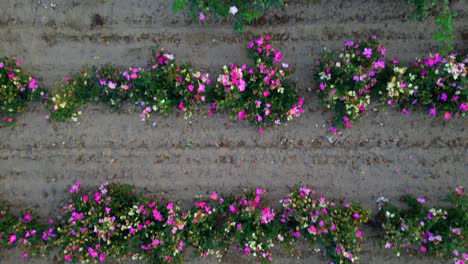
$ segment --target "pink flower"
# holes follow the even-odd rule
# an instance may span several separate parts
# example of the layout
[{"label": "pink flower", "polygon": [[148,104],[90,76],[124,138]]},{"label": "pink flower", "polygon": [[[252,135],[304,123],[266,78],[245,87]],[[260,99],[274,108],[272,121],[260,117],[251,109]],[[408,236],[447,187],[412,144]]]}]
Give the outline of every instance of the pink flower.
[{"label": "pink flower", "polygon": [[32,221],[32,217],[30,213],[29,212],[25,213],[25,214],[23,218],[23,222],[30,222]]},{"label": "pink flower", "polygon": [[205,16],[203,12],[200,12],[199,15],[199,20],[201,21],[205,20],[206,17]]},{"label": "pink flower", "polygon": [[178,104],[180,105],[178,106],[181,111],[185,111],[184,103],[182,101]]},{"label": "pink flower", "polygon": [[262,122],[263,121],[263,117],[259,114],[257,116],[257,120],[258,122]]},{"label": "pink flower", "polygon": [[28,253],[26,252],[25,251],[22,255],[23,260],[24,259],[28,258]]},{"label": "pink flower", "polygon": [[188,87],[188,89],[191,93],[194,89],[194,88],[193,84],[189,84]]},{"label": "pink flower", "polygon": [[99,256],[99,261],[102,262],[105,260],[105,254],[104,253],[100,253]]},{"label": "pink flower", "polygon": [[405,108],[404,109],[403,107],[402,112],[404,115],[408,115],[411,113]]},{"label": "pink flower", "polygon": [[282,53],[278,51],[278,52],[275,53],[274,58],[274,62],[277,63],[281,61],[282,57]]},{"label": "pink flower", "polygon": [[432,107],[434,108],[430,108],[429,111],[429,115],[436,116],[437,115],[436,108],[437,107]]},{"label": "pink flower", "polygon": [[218,195],[217,192],[213,192],[210,196],[211,199],[213,200],[217,200],[218,199]]},{"label": "pink flower", "polygon": [[427,252],[427,248],[423,246],[420,246],[419,250],[423,253],[426,253]]},{"label": "pink flower", "polygon": [[9,79],[13,79],[15,76],[15,74],[13,73],[9,73],[8,76]]},{"label": "pink flower", "polygon": [[360,218],[359,214],[358,213],[354,213],[353,216],[354,219],[357,220]]},{"label": "pink flower", "polygon": [[30,80],[29,87],[29,88],[33,90],[38,88],[38,86],[37,82],[35,78],[33,78]]},{"label": "pink flower", "polygon": [[258,133],[263,134],[265,132],[263,128],[259,128],[258,131]]},{"label": "pink flower", "polygon": [[360,111],[365,111],[366,109],[365,105],[360,105],[359,108]]},{"label": "pink flower", "polygon": [[238,113],[238,118],[241,119],[245,119],[246,118],[245,111],[243,110]]},{"label": "pink flower", "polygon": [[464,194],[463,193],[463,189],[461,188],[456,188],[456,192],[460,195]]},{"label": "pink flower", "polygon": [[263,91],[263,95],[264,97],[268,97],[269,95],[269,91],[267,90],[265,91]]},{"label": "pink flower", "polygon": [[444,118],[447,120],[451,119],[452,116],[450,112],[445,112]]},{"label": "pink flower", "polygon": [[167,208],[167,210],[172,210],[173,209],[173,205],[175,205],[171,202],[172,203],[168,203]]},{"label": "pink flower", "polygon": [[262,195],[264,192],[265,191],[261,188],[257,188],[255,193],[257,194],[255,195]]},{"label": "pink flower", "polygon": [[356,234],[358,238],[362,238],[362,231],[358,230]]},{"label": "pink flower", "polygon": [[17,238],[16,234],[12,234],[9,236],[9,240],[8,240],[10,244],[13,244],[17,239]]},{"label": "pink flower", "polygon": [[229,207],[230,212],[235,214],[235,213],[239,212],[238,211],[232,203]]},{"label": "pink flower", "polygon": [[83,197],[83,201],[86,203],[89,199],[88,195],[84,195]]},{"label": "pink flower", "polygon": [[4,67],[4,63],[0,62],[0,69]]},{"label": "pink flower", "polygon": [[275,215],[273,211],[268,207],[263,209],[262,210],[262,215],[260,219],[260,223],[262,224],[266,224],[270,222],[274,219]]},{"label": "pink flower", "polygon": [[65,261],[70,261],[71,260],[71,256],[72,255],[68,254],[64,256]]}]

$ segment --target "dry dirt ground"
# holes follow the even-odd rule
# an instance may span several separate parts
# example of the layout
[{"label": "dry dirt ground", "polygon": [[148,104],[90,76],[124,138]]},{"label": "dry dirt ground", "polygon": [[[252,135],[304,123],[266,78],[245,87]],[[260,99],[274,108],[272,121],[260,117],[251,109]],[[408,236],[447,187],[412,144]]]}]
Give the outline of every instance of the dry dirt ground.
[{"label": "dry dirt ground", "polygon": [[[245,47],[256,35],[271,34],[276,46],[284,52],[285,60],[297,67],[296,77],[308,103],[306,113],[299,119],[281,128],[270,129],[262,136],[248,123],[230,121],[222,114],[212,118],[198,116],[189,121],[175,114],[167,118],[152,117],[149,123],[140,122],[137,112],[110,113],[104,106],[85,106],[79,124],[49,124],[44,120],[45,110],[41,105],[33,105],[19,119],[16,128],[0,128],[0,200],[35,208],[42,217],[53,214],[63,200],[68,187],[76,180],[83,181],[87,187],[93,187],[107,181],[130,183],[154,193],[163,193],[188,205],[194,195],[212,191],[237,192],[248,186],[262,186],[268,189],[273,204],[296,183],[303,182],[312,185],[320,192],[335,198],[351,198],[376,211],[375,199],[383,195],[394,200],[408,192],[428,196],[430,204],[444,196],[456,185],[468,185],[468,129],[466,118],[447,122],[420,114],[405,116],[394,110],[370,111],[334,144],[328,143],[324,126],[329,115],[321,113],[317,106],[314,93],[307,91],[315,87],[310,70],[323,47],[338,48],[348,39],[367,37],[372,34],[378,35],[387,48],[389,57],[397,57],[406,62],[437,48],[430,35],[435,29],[431,19],[425,22],[412,21],[404,0],[330,0],[308,5],[299,0],[291,1],[286,11],[279,11],[263,19],[254,27],[247,27],[245,34],[235,34],[230,23],[208,21],[202,25],[182,15],[173,15],[170,0],[0,0],[0,56],[15,56],[46,85],[51,86],[70,72],[76,72],[81,66],[111,62],[126,66],[143,65],[152,48],[158,45],[174,52],[179,62],[189,61],[214,75],[224,63],[248,63]],[[365,230],[368,238],[363,251],[363,263],[446,263],[441,261],[407,257],[395,258],[392,253],[381,249],[378,230],[369,225]],[[457,13],[455,46],[466,53],[468,45],[468,1],[460,0],[453,5]],[[305,253],[305,258],[298,260],[280,255],[275,263],[325,263],[326,259],[309,249]],[[18,263],[20,254],[14,250],[0,254],[0,263]],[[231,254],[222,263],[255,263]],[[215,259],[208,260],[194,259],[188,256],[188,263],[216,263]],[[51,258],[35,259],[30,263],[51,263]]]}]

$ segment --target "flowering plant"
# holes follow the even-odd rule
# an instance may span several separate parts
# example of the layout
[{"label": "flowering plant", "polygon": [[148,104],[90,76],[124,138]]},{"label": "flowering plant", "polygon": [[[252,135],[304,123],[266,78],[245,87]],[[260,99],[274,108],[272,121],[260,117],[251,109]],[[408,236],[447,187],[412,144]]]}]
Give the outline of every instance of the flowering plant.
[{"label": "flowering plant", "polygon": [[249,45],[249,50],[251,57],[255,59],[255,67],[239,66],[232,64],[229,67],[224,65],[223,70],[219,76],[216,88],[220,98],[217,102],[216,105],[224,109],[228,109],[230,117],[234,119],[245,119],[250,120],[260,127],[258,132],[263,132],[266,126],[273,123],[278,125],[285,121],[291,120],[304,112],[303,106],[304,100],[298,97],[298,88],[289,78],[293,71],[289,65],[285,63],[281,63],[282,57],[282,53],[272,47],[269,36],[252,41]]},{"label": "flowering plant", "polygon": [[20,67],[21,63],[18,61],[4,57],[0,57],[0,124],[13,124],[16,116],[24,110],[26,103],[34,99],[37,100],[46,95],[44,90],[40,88],[36,79],[31,76]]},{"label": "flowering plant", "polygon": [[[12,215],[8,209],[4,207],[0,207],[0,247],[9,247],[18,246],[22,247],[25,251],[22,255],[23,258],[27,258],[30,256],[35,256],[43,254],[48,250],[56,236],[54,227],[40,224],[36,221],[36,218],[30,210],[25,210],[21,213],[21,217],[17,218]],[[54,224],[52,219],[48,221],[50,225]]]},{"label": "flowering plant", "polygon": [[104,103],[113,108],[120,108],[122,104],[128,100],[133,97],[133,86],[130,80],[130,76],[135,70],[131,69],[130,74],[122,69],[111,64],[106,64],[99,68],[93,67],[92,71],[96,74],[94,75],[90,81],[94,84],[99,83],[99,93],[98,97],[100,102]]},{"label": "flowering plant", "polygon": [[230,245],[234,244],[239,252],[245,255],[252,255],[257,257],[258,261],[263,263],[272,261],[271,250],[277,237],[279,225],[275,218],[275,213],[273,209],[267,206],[262,197],[264,190],[259,188],[254,191],[249,191],[238,197],[231,196],[224,198],[215,192],[211,194],[210,200],[206,201],[199,199],[195,202],[195,206],[189,212],[188,231],[188,239],[196,248],[198,253],[203,256],[215,253],[218,258],[228,251]]},{"label": "flowering plant", "polygon": [[289,194],[288,197],[282,200],[283,209],[280,220],[283,225],[287,233],[285,235],[290,242],[302,238],[314,244],[318,242],[325,247],[327,255],[336,263],[357,263],[359,259],[358,255],[363,241],[362,232],[359,227],[368,221],[370,213],[369,209],[363,209],[360,205],[353,203],[336,202],[328,200],[323,196],[318,195],[314,190],[310,189],[306,186],[298,186],[295,191]]},{"label": "flowering plant", "polygon": [[338,55],[325,49],[323,56],[320,60],[316,77],[319,82],[318,97],[322,104],[327,108],[332,110],[335,116],[332,129],[345,126],[349,128],[352,126],[351,122],[357,119],[362,112],[366,110],[371,102],[371,96],[373,89],[377,82],[377,77],[385,68],[385,60],[386,50],[377,40],[375,35],[368,42],[357,42],[349,41],[345,43],[343,52]]},{"label": "flowering plant", "polygon": [[412,67],[400,67],[396,62],[393,68],[394,73],[387,85],[386,90],[379,91],[383,99],[390,105],[394,103],[399,103],[403,108],[403,113],[408,114],[410,106],[420,106],[426,108],[429,115],[435,116],[439,114],[443,115],[445,119],[450,119],[453,115],[457,116],[460,115],[464,116],[468,108],[468,90],[465,88],[468,83],[467,78],[468,69],[466,65],[468,58],[451,54],[442,57],[438,54],[436,54],[424,59],[418,59]]},{"label": "flowering plant", "polygon": [[192,17],[197,20],[204,21],[207,15],[212,15],[216,18],[227,18],[231,16],[234,17],[235,22],[234,27],[237,32],[242,32],[244,29],[244,23],[251,23],[263,15],[270,9],[283,7],[284,5],[283,0],[252,0],[254,1],[236,0],[221,1],[219,0],[175,0],[173,6],[173,11],[176,13],[188,7]]},{"label": "flowering plant", "polygon": [[199,109],[201,104],[206,101],[205,92],[206,86],[211,83],[208,73],[195,72],[192,66],[188,64],[179,65],[175,63],[174,55],[166,52],[162,49],[155,52],[147,69],[143,70],[133,69],[133,73],[129,77],[133,79],[133,84],[135,91],[135,102],[143,108],[141,115],[143,119],[149,116],[151,112],[156,112],[166,113],[172,111],[172,109],[177,108],[185,113],[186,117],[191,116],[196,109]]},{"label": "flowering plant", "polygon": [[385,233],[386,244],[385,247],[395,249],[398,256],[403,251],[418,251],[424,254],[428,254],[439,257],[454,257],[454,262],[458,264],[468,260],[468,247],[466,238],[468,234],[468,199],[462,188],[457,188],[455,192],[451,193],[446,200],[451,203],[452,208],[428,208],[423,205],[426,201],[423,197],[415,198],[411,196],[405,197],[403,201],[409,206],[409,209],[400,209],[396,207],[383,197],[377,201],[380,207],[379,218]]}]

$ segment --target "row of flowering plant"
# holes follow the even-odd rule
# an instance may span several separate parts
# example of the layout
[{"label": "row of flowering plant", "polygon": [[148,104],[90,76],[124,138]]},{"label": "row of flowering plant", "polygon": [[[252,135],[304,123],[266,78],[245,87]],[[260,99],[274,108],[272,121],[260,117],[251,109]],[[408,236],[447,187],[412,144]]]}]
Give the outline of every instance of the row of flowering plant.
[{"label": "row of flowering plant", "polygon": [[349,128],[352,126],[352,121],[356,120],[369,106],[371,102],[371,95],[377,82],[378,74],[382,73],[385,68],[385,61],[386,49],[380,44],[374,35],[369,41],[357,42],[349,41],[344,44],[344,48],[342,53],[336,54],[325,49],[318,66],[316,77],[319,83],[318,96],[321,103],[327,108],[332,110],[335,115],[332,129],[345,126]]},{"label": "row of flowering plant", "polygon": [[451,54],[444,56],[438,54],[434,54],[426,58],[419,59],[410,67],[405,67],[399,66],[397,61],[394,62],[393,70],[393,74],[385,89],[379,92],[385,102],[389,105],[396,103],[400,104],[403,109],[403,113],[410,114],[410,108],[421,107],[425,109],[430,116],[442,115],[446,119],[450,119],[454,116],[465,115],[468,108],[468,91],[466,87],[468,83],[466,76],[468,71],[468,57]]},{"label": "row of flowering plant", "polygon": [[39,87],[37,80],[21,68],[21,62],[5,57],[0,57],[0,125],[5,124],[13,124],[17,114],[23,112],[26,104],[34,99],[39,100],[47,95],[45,91]]},{"label": "row of flowering plant", "polygon": [[468,197],[463,192],[463,188],[457,188],[455,192],[451,193],[447,198],[447,202],[451,203],[451,207],[445,208],[437,208],[425,206],[426,200],[423,196],[417,198],[410,196],[404,197],[403,201],[407,204],[408,209],[402,209],[398,208],[383,197],[378,199],[379,209],[379,218],[384,231],[386,240],[385,247],[393,249],[400,255],[402,251],[419,252],[425,255],[429,255],[446,258],[453,258],[454,263],[460,264],[464,263],[468,263]]},{"label": "row of flowering plant", "polygon": [[232,64],[228,66],[224,66],[223,70],[219,76],[216,91],[219,97],[215,105],[223,109],[227,109],[231,118],[241,120],[245,119],[254,122],[259,128],[259,132],[263,132],[264,128],[270,124],[274,124],[279,125],[284,122],[291,120],[304,112],[303,106],[304,100],[298,97],[298,90],[297,85],[289,79],[293,72],[292,67],[282,61],[282,53],[274,48],[271,43],[271,38],[267,36],[264,38],[260,38],[254,41],[249,44],[249,54],[254,59],[255,66],[251,67],[244,65],[240,66]]},{"label": "row of flowering plant", "polygon": [[244,32],[244,23],[252,23],[253,21],[266,14],[268,10],[275,8],[279,8],[284,6],[283,0],[254,0],[250,1],[240,0],[230,0],[226,1],[222,0],[175,0],[173,4],[173,11],[176,13],[182,11],[180,10],[188,9],[190,14],[195,20],[203,21],[207,20],[207,16],[211,16],[218,20],[220,18],[227,19],[231,16],[235,22],[234,29],[238,32]]},{"label": "row of flowering plant", "polygon": [[285,235],[288,241],[294,241],[303,239],[313,244],[320,243],[326,250],[326,255],[330,257],[334,263],[359,263],[359,254],[363,240],[362,231],[359,229],[361,225],[367,222],[370,214],[370,210],[362,208],[359,204],[355,203],[336,202],[329,200],[325,197],[317,194],[315,190],[311,189],[306,186],[298,186],[295,191],[289,194],[288,197],[282,200],[283,210],[280,220],[287,232]]}]

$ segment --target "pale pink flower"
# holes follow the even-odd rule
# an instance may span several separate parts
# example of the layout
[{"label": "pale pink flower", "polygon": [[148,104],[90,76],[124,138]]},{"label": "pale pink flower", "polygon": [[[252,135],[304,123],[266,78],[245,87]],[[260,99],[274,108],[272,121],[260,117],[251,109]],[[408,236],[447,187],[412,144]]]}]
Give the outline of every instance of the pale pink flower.
[{"label": "pale pink flower", "polygon": [[229,13],[233,15],[234,17],[238,12],[238,8],[235,6],[231,6],[229,10]]},{"label": "pale pink flower", "polygon": [[206,18],[204,13],[202,12],[200,12],[199,15],[199,20],[202,21],[206,19],[204,18]]}]

